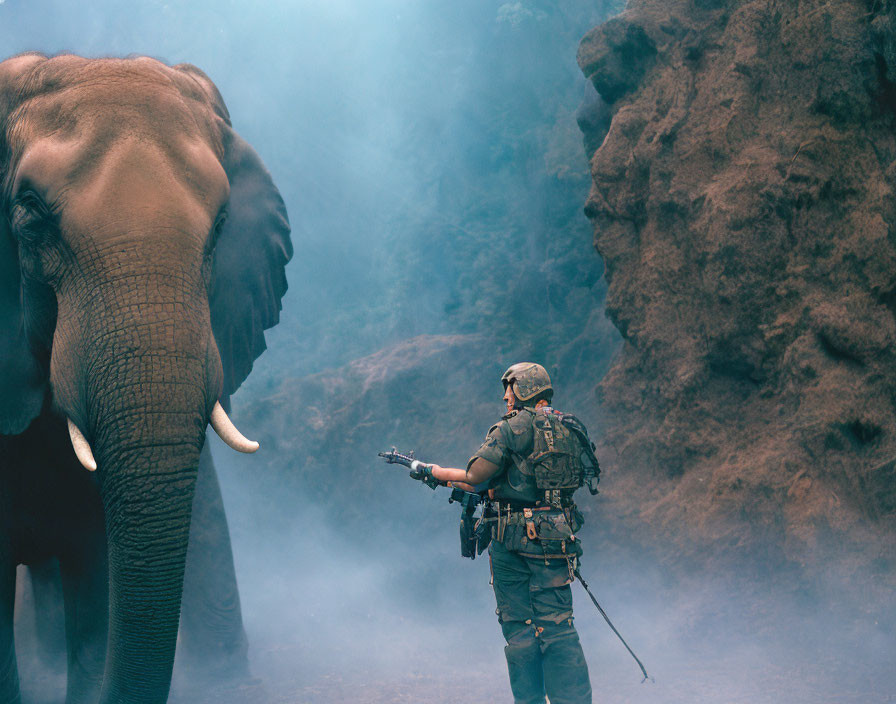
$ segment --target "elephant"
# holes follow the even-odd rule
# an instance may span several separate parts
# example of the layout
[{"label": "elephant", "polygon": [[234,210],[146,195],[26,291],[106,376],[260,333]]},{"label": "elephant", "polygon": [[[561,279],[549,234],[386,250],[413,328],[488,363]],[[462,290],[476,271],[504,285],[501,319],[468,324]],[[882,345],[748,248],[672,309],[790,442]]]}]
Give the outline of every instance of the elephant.
[{"label": "elephant", "polygon": [[210,425],[229,446],[246,453],[258,449],[228,419],[229,400],[265,348],[264,331],[278,323],[292,246],[285,204],[258,154],[234,130],[222,96],[207,74],[190,64],[169,65],[147,57],[93,59],[25,53],[0,63],[0,419],[0,702],[20,700],[13,628],[16,568],[58,559],[63,591],[68,670],[66,703],[137,704],[167,701],[184,592],[202,592],[201,580],[189,577],[187,550],[203,558],[202,535],[220,525],[219,491],[204,439]]}]

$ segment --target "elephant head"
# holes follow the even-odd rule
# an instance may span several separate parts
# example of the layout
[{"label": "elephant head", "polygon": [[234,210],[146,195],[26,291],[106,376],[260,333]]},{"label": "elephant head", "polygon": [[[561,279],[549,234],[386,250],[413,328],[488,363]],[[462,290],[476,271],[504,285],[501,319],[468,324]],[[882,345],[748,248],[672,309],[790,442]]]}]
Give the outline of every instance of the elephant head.
[{"label": "elephant head", "polygon": [[286,284],[284,268],[292,253],[284,203],[256,152],[234,132],[220,92],[206,75],[192,65],[167,66],[150,58],[88,60],[79,57],[26,54],[0,63],[0,420],[0,434],[19,434],[43,411],[66,416],[77,456],[96,476],[104,506],[109,558],[109,643],[102,694],[102,702],[164,702],[167,696],[175,647],[192,500],[200,452],[209,420],[226,442],[246,452],[256,448],[233,428],[221,406],[244,380],[264,346],[263,330],[276,324]]}]

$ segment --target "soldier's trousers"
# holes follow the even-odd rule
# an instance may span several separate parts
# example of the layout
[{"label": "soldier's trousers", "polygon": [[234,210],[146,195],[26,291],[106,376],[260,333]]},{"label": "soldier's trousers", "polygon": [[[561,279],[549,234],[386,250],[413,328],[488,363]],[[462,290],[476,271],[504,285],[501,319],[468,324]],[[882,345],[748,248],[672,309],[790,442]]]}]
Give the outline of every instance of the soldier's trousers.
[{"label": "soldier's trousers", "polygon": [[506,642],[505,652],[515,704],[544,704],[546,693],[552,704],[592,704],[592,695],[587,666],[577,633],[573,625],[571,579],[566,561],[551,559],[545,565],[545,560],[526,557],[507,549],[501,542],[491,541],[490,553],[498,616]]}]

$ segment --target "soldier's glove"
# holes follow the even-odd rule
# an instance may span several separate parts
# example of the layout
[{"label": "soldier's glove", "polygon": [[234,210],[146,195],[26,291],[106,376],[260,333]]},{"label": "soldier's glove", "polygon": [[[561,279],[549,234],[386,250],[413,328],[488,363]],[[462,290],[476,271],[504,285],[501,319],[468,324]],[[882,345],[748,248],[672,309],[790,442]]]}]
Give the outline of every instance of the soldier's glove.
[{"label": "soldier's glove", "polygon": [[437,487],[444,484],[434,477],[432,473],[432,465],[423,463],[418,460],[414,460],[411,466],[411,470],[408,475],[413,479],[421,481],[434,490]]}]

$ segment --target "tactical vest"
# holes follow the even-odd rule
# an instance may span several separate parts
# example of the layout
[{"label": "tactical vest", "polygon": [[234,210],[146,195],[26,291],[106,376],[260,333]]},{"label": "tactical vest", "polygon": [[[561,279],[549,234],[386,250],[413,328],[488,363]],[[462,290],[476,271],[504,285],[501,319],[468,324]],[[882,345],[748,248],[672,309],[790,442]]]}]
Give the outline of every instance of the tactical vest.
[{"label": "tactical vest", "polygon": [[511,454],[512,464],[503,475],[495,487],[496,498],[511,501],[559,505],[569,500],[573,492],[583,484],[585,469],[582,461],[583,447],[578,437],[562,422],[563,414],[548,407],[537,409],[524,408],[507,424],[512,435],[508,444]]}]

